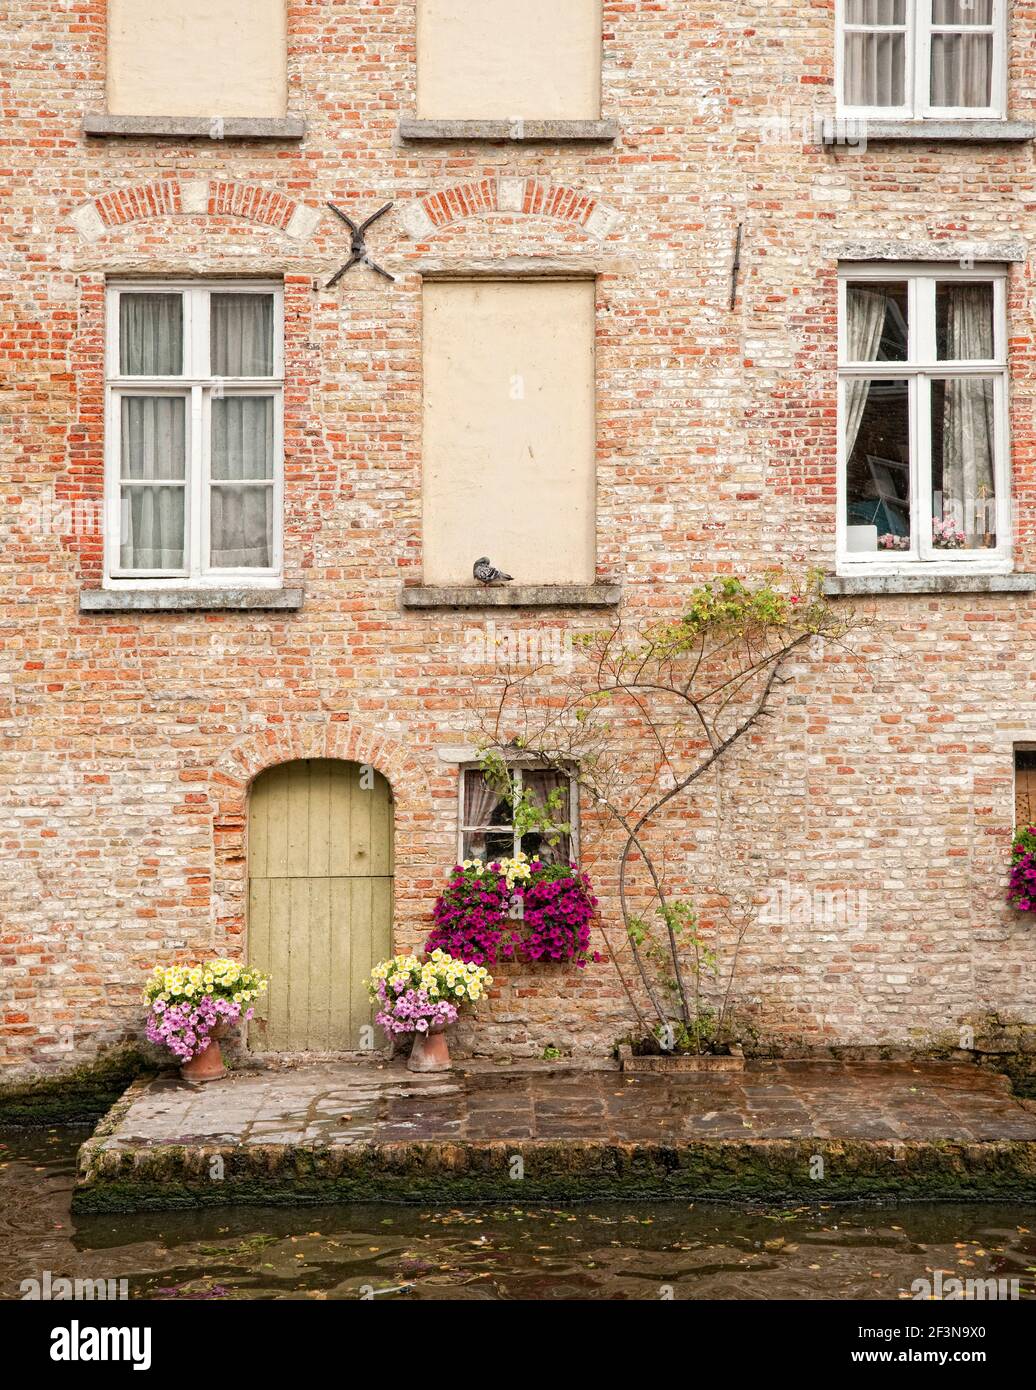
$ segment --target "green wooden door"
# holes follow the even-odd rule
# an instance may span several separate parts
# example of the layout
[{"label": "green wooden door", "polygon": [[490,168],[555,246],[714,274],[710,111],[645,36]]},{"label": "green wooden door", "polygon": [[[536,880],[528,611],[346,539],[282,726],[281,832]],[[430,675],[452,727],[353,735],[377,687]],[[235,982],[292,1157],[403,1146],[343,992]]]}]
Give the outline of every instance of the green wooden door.
[{"label": "green wooden door", "polygon": [[361,1030],[373,1020],[364,982],[374,964],[391,953],[393,874],[393,809],[389,784],[380,774],[354,763],[330,760],[304,760],[277,766],[258,776],[250,796],[248,830],[248,951],[250,963],[271,975],[271,985],[248,1035],[251,1048],[263,1051],[353,1051],[364,1045]]}]

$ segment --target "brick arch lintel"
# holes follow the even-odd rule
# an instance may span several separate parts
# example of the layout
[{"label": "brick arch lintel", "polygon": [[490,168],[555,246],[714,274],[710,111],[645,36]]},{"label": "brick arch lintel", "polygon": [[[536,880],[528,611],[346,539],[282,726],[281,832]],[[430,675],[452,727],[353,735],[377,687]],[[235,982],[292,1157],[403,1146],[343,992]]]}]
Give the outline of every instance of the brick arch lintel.
[{"label": "brick arch lintel", "polygon": [[553,183],[534,177],[492,176],[438,190],[403,206],[401,219],[404,230],[411,239],[423,242],[454,222],[492,213],[547,217],[577,227],[591,237],[602,240],[612,234],[623,218],[619,210],[605,204],[594,194],[566,185]]},{"label": "brick arch lintel", "polygon": [[212,903],[216,948],[225,949],[245,932],[247,885],[247,801],[250,787],[260,773],[278,764],[306,758],[331,758],[370,766],[385,776],[392,790],[397,843],[411,843],[431,804],[427,779],[421,767],[393,740],[361,722],[344,715],[313,720],[285,720],[238,739],[206,770],[187,773],[188,781],[206,780],[211,811],[214,855]]},{"label": "brick arch lintel", "polygon": [[181,215],[234,216],[279,231],[299,242],[307,241],[314,233],[323,215],[323,210],[297,200],[275,188],[259,184],[211,180],[166,180],[119,188],[95,196],[73,210],[69,219],[85,241],[92,242],[130,223],[151,218]]}]

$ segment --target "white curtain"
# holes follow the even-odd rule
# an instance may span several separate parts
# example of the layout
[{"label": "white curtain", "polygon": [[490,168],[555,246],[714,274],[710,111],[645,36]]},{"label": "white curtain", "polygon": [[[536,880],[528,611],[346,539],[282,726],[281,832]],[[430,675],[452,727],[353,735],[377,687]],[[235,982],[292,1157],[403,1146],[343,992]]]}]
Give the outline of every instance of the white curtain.
[{"label": "white curtain", "polygon": [[[940,107],[985,108],[991,104],[993,49],[993,35],[988,33],[939,33],[936,28],[931,37],[931,105]],[[993,17],[993,0],[933,0],[932,24],[967,26],[991,24]]]},{"label": "white curtain", "polygon": [[216,377],[267,377],[273,374],[273,323],[274,301],[272,294],[213,294],[211,298],[211,372]]},{"label": "white curtain", "polygon": [[119,296],[120,319],[119,347],[120,351],[120,374],[125,375],[168,376],[183,375],[183,300],[180,294],[123,294]]},{"label": "white curtain", "polygon": [[[905,105],[906,96],[906,38],[903,32],[847,32],[845,36],[844,71],[845,101],[847,105],[866,107],[893,107]],[[846,23],[868,25],[900,25],[906,23],[905,0],[846,0]]]},{"label": "white curtain", "polygon": [[[555,771],[542,770],[528,770],[523,773],[523,786],[534,802],[542,808],[546,808],[548,795],[556,791],[562,792],[560,811],[554,815],[566,823],[569,819],[569,806],[567,794],[570,783],[567,777]],[[570,856],[570,842],[568,836],[557,836],[558,844],[549,844],[550,836],[528,837],[531,842],[527,848],[527,852],[535,851],[539,858],[546,863],[568,863]]]},{"label": "white curtain", "polygon": [[[853,362],[876,361],[878,356],[887,309],[887,299],[884,292],[849,284],[846,295],[847,315],[847,360]],[[847,462],[852,454],[862,419],[870,386],[870,380],[866,378],[847,378],[845,386],[846,413],[845,455]]]},{"label": "white curtain", "polygon": [[[946,381],[943,411],[943,434],[942,517],[953,520],[966,534],[968,546],[982,545],[984,535],[995,532],[993,382],[988,378],[948,378]],[[945,356],[949,360],[988,360],[995,355],[989,285],[965,284],[940,286],[940,293],[947,295],[946,342]]]},{"label": "white curtain", "polygon": [[185,509],[185,443],[186,403],[183,397],[123,397],[121,401],[121,501],[120,564],[126,570],[181,570],[184,565]]},{"label": "white curtain", "polygon": [[274,403],[272,397],[230,396],[212,400],[211,433],[211,566],[218,568],[268,568],[272,566],[273,519]]}]

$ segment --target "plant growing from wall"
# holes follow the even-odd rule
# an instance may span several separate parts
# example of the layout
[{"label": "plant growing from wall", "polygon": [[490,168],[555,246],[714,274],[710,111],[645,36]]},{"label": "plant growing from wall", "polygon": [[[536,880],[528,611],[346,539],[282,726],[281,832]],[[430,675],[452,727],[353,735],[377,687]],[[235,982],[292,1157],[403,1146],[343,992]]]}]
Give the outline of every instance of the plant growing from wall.
[{"label": "plant growing from wall", "polygon": [[[615,875],[617,894],[638,988],[626,976],[614,951],[609,950],[643,1031],[666,1037],[679,1030],[700,1050],[728,1021],[733,973],[726,982],[722,1016],[708,1017],[704,985],[715,984],[718,965],[701,931],[695,906],[670,890],[665,851],[699,783],[775,713],[776,699],[795,656],[819,655],[826,643],[843,644],[858,623],[851,609],[836,610],[823,595],[820,572],[809,572],[799,583],[770,574],[749,582],[729,575],[703,584],[688,594],[680,616],[578,635],[574,645],[580,659],[566,672],[553,667],[503,672],[479,713],[483,772],[506,797],[509,763],[518,758],[575,778],[588,802],[620,830]],[[532,806],[526,813],[545,818],[548,831],[559,808]],[[751,913],[739,928],[732,972]]]}]

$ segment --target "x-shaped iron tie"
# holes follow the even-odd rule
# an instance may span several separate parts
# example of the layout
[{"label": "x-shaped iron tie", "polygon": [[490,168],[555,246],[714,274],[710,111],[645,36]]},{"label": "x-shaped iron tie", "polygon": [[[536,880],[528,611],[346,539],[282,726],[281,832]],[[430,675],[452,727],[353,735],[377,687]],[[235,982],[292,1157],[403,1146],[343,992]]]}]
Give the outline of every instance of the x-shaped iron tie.
[{"label": "x-shaped iron tie", "polygon": [[333,203],[328,202],[327,206],[350,228],[351,238],[350,256],[347,261],[326,284],[325,289],[333,288],[353,265],[363,264],[387,280],[394,282],[395,277],[374,262],[369,256],[365,243],[365,232],[394,205],[390,201],[360,224],[355,223],[349,216]]}]

